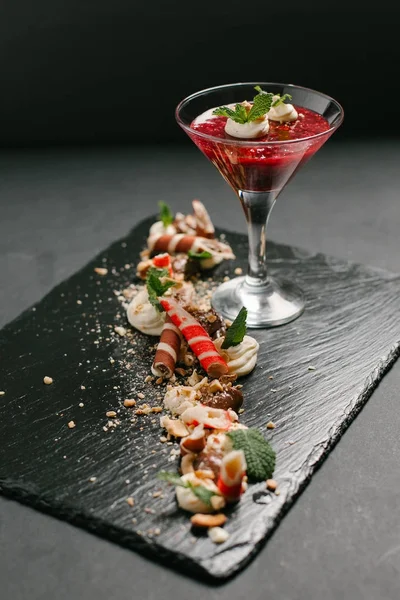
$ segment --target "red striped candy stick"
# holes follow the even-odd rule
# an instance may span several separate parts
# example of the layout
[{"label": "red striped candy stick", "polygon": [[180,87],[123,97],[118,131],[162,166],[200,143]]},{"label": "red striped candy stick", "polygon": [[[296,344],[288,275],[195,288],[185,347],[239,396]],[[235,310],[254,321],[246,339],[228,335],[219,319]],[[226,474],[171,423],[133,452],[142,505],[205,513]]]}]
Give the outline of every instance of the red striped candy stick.
[{"label": "red striped candy stick", "polygon": [[159,297],[159,302],[167,313],[174,325],[177,326],[187,341],[191,349],[196,355],[201,365],[208,375],[214,378],[218,378],[227,373],[228,373],[228,365],[219,354],[212,340],[205,330],[192,315],[190,315],[175,299]]},{"label": "red striped candy stick", "polygon": [[158,344],[153,364],[151,370],[154,376],[170,378],[174,372],[181,344],[181,334],[178,328],[172,323],[171,319],[167,316],[161,335],[159,344]]}]

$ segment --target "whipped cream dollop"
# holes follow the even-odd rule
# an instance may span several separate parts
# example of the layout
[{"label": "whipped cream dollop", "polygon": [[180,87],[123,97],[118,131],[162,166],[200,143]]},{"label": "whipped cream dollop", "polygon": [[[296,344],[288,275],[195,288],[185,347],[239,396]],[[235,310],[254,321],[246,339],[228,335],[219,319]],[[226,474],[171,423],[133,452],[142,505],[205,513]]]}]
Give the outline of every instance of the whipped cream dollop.
[{"label": "whipped cream dollop", "polygon": [[[293,121],[298,118],[298,114],[296,110],[292,104],[281,103],[276,106],[272,106],[267,115],[270,120],[279,122],[281,123]],[[274,101],[279,100],[279,96],[274,96]]]},{"label": "whipped cream dollop", "polygon": [[160,336],[162,331],[166,316],[165,312],[161,313],[150,303],[147,290],[144,288],[134,297],[128,306],[127,311],[127,317],[130,324],[143,333],[152,336]]},{"label": "whipped cream dollop", "polygon": [[238,123],[229,118],[227,120],[225,127],[225,132],[229,135],[233,137],[247,139],[253,139],[257,138],[262,137],[268,134],[269,130],[269,123],[267,115],[259,119],[246,123]]},{"label": "whipped cream dollop", "polygon": [[257,341],[252,336],[245,335],[242,342],[239,344],[226,349],[221,348],[224,338],[220,338],[214,341],[217,350],[227,363],[229,369],[229,373],[236,373],[238,377],[249,374],[255,367],[257,360],[259,345]]}]

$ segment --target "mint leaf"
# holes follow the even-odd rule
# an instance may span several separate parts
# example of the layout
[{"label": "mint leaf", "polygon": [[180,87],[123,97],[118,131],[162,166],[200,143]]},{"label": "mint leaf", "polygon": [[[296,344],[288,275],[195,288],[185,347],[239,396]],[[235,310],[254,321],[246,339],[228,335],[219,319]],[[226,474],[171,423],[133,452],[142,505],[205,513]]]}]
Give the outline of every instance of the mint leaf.
[{"label": "mint leaf", "polygon": [[246,329],[247,309],[243,306],[236,318],[228,329],[224,340],[221,346],[222,349],[226,349],[237,345],[241,343],[246,333]]},{"label": "mint leaf", "polygon": [[260,93],[253,98],[253,104],[251,109],[247,116],[248,122],[253,121],[265,115],[270,109],[272,105],[273,99],[273,94],[271,93],[263,92],[260,87]]},{"label": "mint leaf", "polygon": [[284,103],[287,100],[292,100],[292,96],[289,94],[284,94],[284,95],[280,97],[276,100],[273,102],[272,107],[275,107],[279,105]]},{"label": "mint leaf", "polygon": [[162,282],[160,278],[169,278],[170,276],[168,269],[160,269],[152,267],[147,271],[146,284],[150,303],[161,312],[164,310],[158,300],[158,296],[163,296],[166,291],[177,284],[173,281],[169,280]]},{"label": "mint leaf", "polygon": [[236,112],[230,108],[223,106],[214,110],[212,114],[215,115],[219,116],[223,116],[233,119],[231,120],[236,120],[238,116]]},{"label": "mint leaf", "polygon": [[212,257],[212,255],[210,252],[206,251],[198,252],[194,252],[190,250],[189,249],[188,254],[189,258],[200,260],[204,259],[208,259]]},{"label": "mint leaf", "polygon": [[160,471],[157,476],[159,480],[165,481],[177,487],[183,487],[191,490],[193,494],[208,506],[212,507],[211,500],[212,496],[216,495],[214,492],[201,485],[197,486],[188,481],[183,481],[179,475],[175,473],[164,471]]},{"label": "mint leaf", "polygon": [[171,224],[172,224],[174,220],[174,216],[170,208],[165,202],[161,201],[158,204],[160,209],[159,220],[163,222],[164,227],[166,227]]},{"label": "mint leaf", "polygon": [[189,482],[186,483],[190,484],[188,486],[196,497],[202,501],[202,502],[208,506],[212,506],[211,502],[211,498],[216,494],[202,485],[196,486],[194,485]]},{"label": "mint leaf", "polygon": [[170,472],[164,471],[162,471],[157,474],[157,478],[163,481],[165,481],[175,486],[187,488],[188,487],[187,482],[182,481],[181,477],[178,474]]},{"label": "mint leaf", "polygon": [[229,432],[226,435],[231,439],[234,450],[243,450],[247,465],[247,474],[250,480],[256,481],[260,481],[268,479],[272,477],[275,468],[276,454],[269,443],[257,429],[241,429]]}]

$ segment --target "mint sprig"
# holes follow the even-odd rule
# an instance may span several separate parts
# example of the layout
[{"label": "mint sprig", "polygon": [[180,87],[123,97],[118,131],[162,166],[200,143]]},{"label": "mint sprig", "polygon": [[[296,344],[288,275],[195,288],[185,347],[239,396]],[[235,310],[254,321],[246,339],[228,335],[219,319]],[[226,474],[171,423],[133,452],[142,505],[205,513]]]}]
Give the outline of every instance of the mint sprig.
[{"label": "mint sprig", "polygon": [[222,349],[227,349],[233,346],[236,346],[242,342],[244,337],[246,333],[246,329],[247,309],[243,306],[235,319],[232,324],[228,329],[223,342],[221,346]]},{"label": "mint sprig", "polygon": [[170,276],[168,269],[160,269],[152,267],[147,271],[146,284],[150,303],[160,312],[164,310],[158,300],[158,296],[163,296],[166,291],[177,284],[173,281],[169,279],[161,281],[162,278],[169,278]]},{"label": "mint sprig", "polygon": [[164,227],[166,227],[171,224],[172,224],[174,220],[174,216],[170,208],[165,202],[161,201],[158,204],[160,209],[159,220],[163,222]]},{"label": "mint sprig", "polygon": [[212,258],[212,254],[209,252],[208,251],[196,252],[189,250],[188,253],[188,257],[192,259],[199,260],[207,259]]},{"label": "mint sprig", "polygon": [[165,471],[162,471],[156,476],[161,480],[165,481],[177,487],[182,487],[191,490],[195,496],[201,500],[205,504],[212,508],[211,499],[216,494],[212,491],[205,487],[201,485],[197,486],[188,481],[183,481],[181,477],[177,474]]},{"label": "mint sprig", "polygon": [[213,111],[213,115],[222,116],[229,118],[238,123],[243,124],[257,120],[267,114],[271,107],[273,102],[273,93],[265,92],[259,86],[255,86],[256,91],[260,92],[253,98],[253,104],[249,111],[241,102],[235,105],[234,110],[226,106],[219,107]]},{"label": "mint sprig", "polygon": [[289,94],[284,94],[284,95],[279,97],[278,99],[273,102],[272,107],[274,107],[279,106],[279,105],[284,103],[287,100],[292,100],[292,96]]},{"label": "mint sprig", "polygon": [[247,473],[249,480],[260,481],[268,479],[272,477],[275,468],[276,456],[275,452],[269,443],[257,429],[250,428],[248,429],[240,429],[228,432],[226,435],[230,438],[234,449],[243,451],[245,456],[247,467]]}]

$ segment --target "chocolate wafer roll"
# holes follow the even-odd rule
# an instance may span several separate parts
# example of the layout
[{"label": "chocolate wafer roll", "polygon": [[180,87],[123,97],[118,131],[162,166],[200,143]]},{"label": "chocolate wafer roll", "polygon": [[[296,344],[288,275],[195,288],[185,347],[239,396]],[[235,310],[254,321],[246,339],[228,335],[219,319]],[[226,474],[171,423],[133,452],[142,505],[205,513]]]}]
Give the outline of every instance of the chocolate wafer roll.
[{"label": "chocolate wafer roll", "polygon": [[191,235],[181,234],[170,235],[164,234],[166,235],[154,236],[150,237],[148,241],[149,248],[152,253],[168,252],[169,254],[186,253],[191,250],[196,241],[196,237]]},{"label": "chocolate wafer roll", "polygon": [[158,377],[161,376],[166,378],[170,378],[174,372],[178,356],[181,343],[181,335],[179,329],[172,322],[168,315],[167,317],[162,330],[160,341],[157,348],[153,364],[151,370],[153,374]]}]

